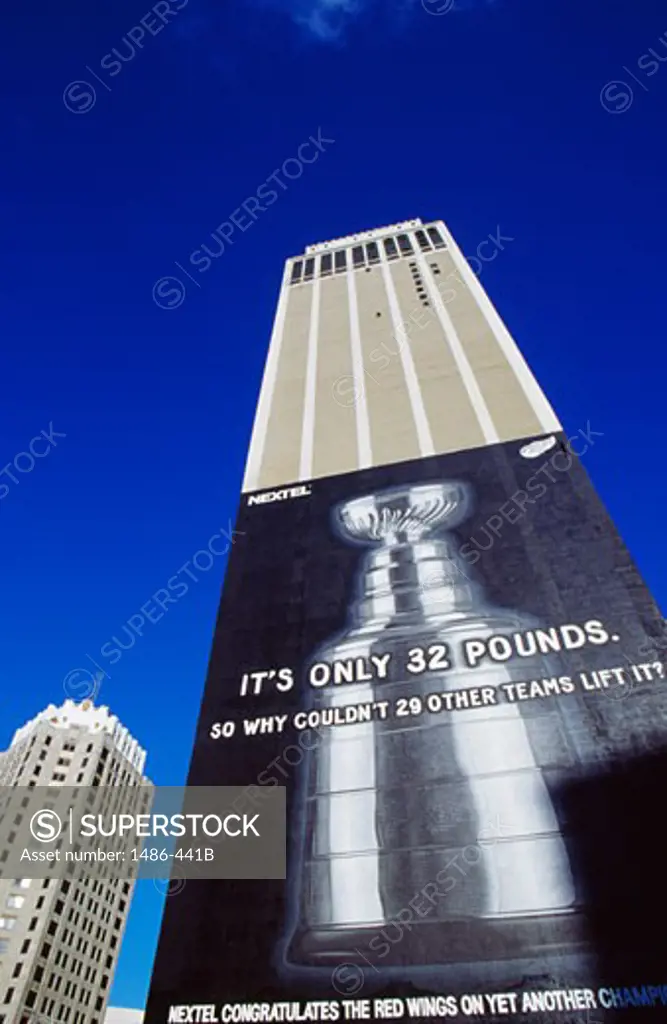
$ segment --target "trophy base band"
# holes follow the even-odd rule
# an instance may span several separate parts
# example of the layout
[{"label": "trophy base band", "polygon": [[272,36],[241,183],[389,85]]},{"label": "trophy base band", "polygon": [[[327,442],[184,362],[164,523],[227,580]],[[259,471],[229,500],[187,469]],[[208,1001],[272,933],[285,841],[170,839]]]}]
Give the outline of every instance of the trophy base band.
[{"label": "trophy base band", "polygon": [[406,924],[396,920],[370,927],[301,930],[293,935],[287,953],[287,962],[297,965],[324,968],[344,963],[381,969],[386,968],[411,970],[416,967],[438,966],[475,961],[511,961],[524,959],[529,951],[531,956],[564,955],[585,951],[588,943],[584,933],[582,914],[575,912],[496,919],[464,918],[443,922],[410,921]]}]

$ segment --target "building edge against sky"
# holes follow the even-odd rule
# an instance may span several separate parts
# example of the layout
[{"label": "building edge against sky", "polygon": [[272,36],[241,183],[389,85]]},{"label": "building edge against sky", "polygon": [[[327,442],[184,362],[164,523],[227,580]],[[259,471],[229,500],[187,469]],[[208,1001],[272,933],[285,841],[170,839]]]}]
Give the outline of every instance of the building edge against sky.
[{"label": "building edge against sky", "polygon": [[109,1007],[106,1012],[104,1024],[142,1024],[144,1014],[142,1010],[126,1008]]},{"label": "building edge against sky", "polygon": [[[560,423],[517,346],[469,264],[443,222],[415,219],[306,247],[305,254],[286,260],[247,461],[243,491],[251,491],[559,431]],[[503,248],[501,233],[485,242],[489,260]]]}]

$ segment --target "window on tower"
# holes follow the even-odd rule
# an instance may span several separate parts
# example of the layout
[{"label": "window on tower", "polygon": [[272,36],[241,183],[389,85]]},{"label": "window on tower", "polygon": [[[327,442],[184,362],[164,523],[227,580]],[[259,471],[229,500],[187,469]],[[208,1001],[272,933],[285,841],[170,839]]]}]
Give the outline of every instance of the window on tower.
[{"label": "window on tower", "polygon": [[366,249],[368,261],[370,264],[374,264],[379,263],[380,259],[380,255],[378,245],[376,242],[372,242],[367,245]]},{"label": "window on tower", "polygon": [[422,251],[431,251],[431,245],[424,231],[422,230],[418,230],[415,232],[415,236]]},{"label": "window on tower", "polygon": [[397,249],[396,244],[393,238],[386,238],[384,241],[384,245],[387,256],[389,260],[397,259],[399,254]]},{"label": "window on tower", "polygon": [[436,248],[441,249],[447,247],[438,229],[434,227],[428,227],[427,230],[432,242]]}]

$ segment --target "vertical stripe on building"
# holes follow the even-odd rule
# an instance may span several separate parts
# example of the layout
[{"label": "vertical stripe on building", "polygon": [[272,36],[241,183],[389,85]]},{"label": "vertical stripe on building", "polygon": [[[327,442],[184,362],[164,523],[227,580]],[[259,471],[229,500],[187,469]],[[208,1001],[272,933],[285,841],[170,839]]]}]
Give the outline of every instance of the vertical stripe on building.
[{"label": "vertical stripe on building", "polygon": [[384,254],[381,250],[381,267],[391,316],[394,335],[397,342],[416,430],[421,456],[435,455],[435,449],[421,393],[419,382],[409,346],[409,339],[404,328],[400,309],[391,273],[391,268]]},{"label": "vertical stripe on building", "polygon": [[349,256],[349,265],[346,273],[347,279],[350,325],[350,338],[354,389],[358,458],[358,469],[367,468],[372,465],[372,452],[369,419],[365,385],[362,346],[359,325],[358,307],[356,290],[355,273]]},{"label": "vertical stripe on building", "polygon": [[465,353],[463,346],[439,292],[426,258],[421,252],[417,242],[413,239],[417,261],[427,286],[429,298],[435,310],[463,383],[480,425],[486,444],[498,443],[500,439],[474,373]]},{"label": "vertical stripe on building", "polygon": [[320,277],[315,275],[312,285],[312,295],[305,386],[304,405],[302,427],[299,479],[310,479],[312,475],[314,436],[315,432],[317,360],[320,296]]}]

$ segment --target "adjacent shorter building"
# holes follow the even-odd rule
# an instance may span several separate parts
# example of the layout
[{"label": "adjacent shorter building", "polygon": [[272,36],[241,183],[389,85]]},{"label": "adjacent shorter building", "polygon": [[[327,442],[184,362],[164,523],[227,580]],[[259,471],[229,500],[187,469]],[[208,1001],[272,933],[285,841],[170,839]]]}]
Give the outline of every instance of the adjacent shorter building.
[{"label": "adjacent shorter building", "polygon": [[[61,879],[0,878],[0,1024],[30,1024],[41,1017],[64,1024],[102,1024],[131,899],[133,881],[96,877]],[[146,753],[108,708],[66,700],[62,706],[50,705],[16,732],[8,750],[0,756],[0,786],[133,786],[147,781],[143,775]],[[1,852],[0,862],[8,853]]]}]

